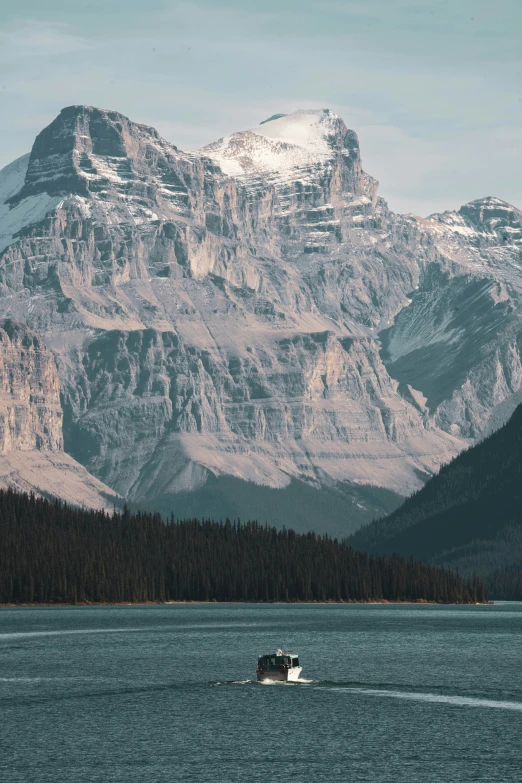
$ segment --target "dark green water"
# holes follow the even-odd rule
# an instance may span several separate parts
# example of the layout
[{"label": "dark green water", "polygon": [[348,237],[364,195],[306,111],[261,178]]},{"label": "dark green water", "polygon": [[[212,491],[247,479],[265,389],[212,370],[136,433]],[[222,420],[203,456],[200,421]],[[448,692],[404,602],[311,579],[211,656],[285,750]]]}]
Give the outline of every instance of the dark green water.
[{"label": "dark green water", "polygon": [[[522,781],[522,603],[489,607],[452,607],[328,605],[194,605],[141,607],[0,609],[0,780],[4,783],[58,783],[200,781],[374,781],[438,783]],[[285,685],[260,685],[252,681],[258,654],[279,646],[300,654],[305,683]]]}]

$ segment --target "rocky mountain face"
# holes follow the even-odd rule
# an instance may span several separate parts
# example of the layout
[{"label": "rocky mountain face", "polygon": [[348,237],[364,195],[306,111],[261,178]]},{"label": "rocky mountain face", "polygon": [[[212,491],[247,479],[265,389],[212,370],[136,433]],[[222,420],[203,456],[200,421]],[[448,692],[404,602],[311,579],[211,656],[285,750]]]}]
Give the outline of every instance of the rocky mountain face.
[{"label": "rocky mountain face", "polygon": [[60,497],[72,503],[98,508],[110,508],[118,499],[117,495],[92,476],[69,456],[63,453],[62,410],[60,403],[58,375],[53,355],[38,336],[24,325],[10,319],[0,319],[0,487],[13,486],[22,491],[34,491],[50,496]]},{"label": "rocky mountain face", "polygon": [[62,423],[62,413],[59,396],[59,381],[52,353],[43,343],[41,339],[24,325],[8,319],[0,319],[0,453],[16,450],[41,450],[55,452],[63,450]]},{"label": "rocky mountain face", "polygon": [[425,268],[407,310],[398,313],[391,328],[381,334],[387,368],[393,377],[422,391],[435,424],[444,430],[466,438],[476,439],[498,427],[509,417],[521,399],[522,372],[520,350],[522,332],[521,309],[522,212],[496,198],[485,198],[463,206],[459,211],[433,215],[428,220],[414,219],[429,235],[437,254],[437,260]]},{"label": "rocky mountain face", "polygon": [[[496,421],[509,416],[522,386],[519,343],[521,212],[493,198],[425,219],[392,214],[377,193],[377,183],[362,170],[357,136],[331,111],[302,111],[273,119],[187,154],[160,138],[154,129],[133,123],[118,113],[75,105],[66,109],[37,137],[32,152],[0,172],[0,314],[27,323],[54,353],[60,378],[66,451],[104,482],[135,503],[184,509],[196,499],[195,514],[208,511],[201,500],[213,482],[247,481],[247,496],[267,499],[265,490],[285,492],[296,485],[343,503],[346,532],[391,507]],[[302,526],[322,528],[329,523],[302,509]],[[222,506],[211,513],[228,513],[227,499],[221,494]]]}]

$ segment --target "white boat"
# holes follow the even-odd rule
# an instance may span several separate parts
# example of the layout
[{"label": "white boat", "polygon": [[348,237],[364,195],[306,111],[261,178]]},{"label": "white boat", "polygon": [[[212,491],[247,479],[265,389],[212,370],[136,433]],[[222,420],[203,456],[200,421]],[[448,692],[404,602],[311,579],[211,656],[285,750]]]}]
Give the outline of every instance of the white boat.
[{"label": "white boat", "polygon": [[286,653],[280,648],[275,652],[259,656],[257,668],[257,681],[273,681],[290,682],[297,681],[301,673],[302,669],[299,664],[299,659],[297,655]]}]

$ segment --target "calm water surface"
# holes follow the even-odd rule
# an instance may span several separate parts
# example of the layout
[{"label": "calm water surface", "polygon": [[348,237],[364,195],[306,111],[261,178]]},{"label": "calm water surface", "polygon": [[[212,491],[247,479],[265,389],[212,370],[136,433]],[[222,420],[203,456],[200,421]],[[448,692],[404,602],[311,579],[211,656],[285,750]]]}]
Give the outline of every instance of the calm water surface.
[{"label": "calm water surface", "polygon": [[[5,783],[58,783],[200,781],[379,781],[436,783],[522,781],[522,603],[481,607],[318,605],[177,605],[136,607],[0,609],[0,779]],[[257,655],[279,646],[300,655],[305,683],[261,685],[254,682]]]}]

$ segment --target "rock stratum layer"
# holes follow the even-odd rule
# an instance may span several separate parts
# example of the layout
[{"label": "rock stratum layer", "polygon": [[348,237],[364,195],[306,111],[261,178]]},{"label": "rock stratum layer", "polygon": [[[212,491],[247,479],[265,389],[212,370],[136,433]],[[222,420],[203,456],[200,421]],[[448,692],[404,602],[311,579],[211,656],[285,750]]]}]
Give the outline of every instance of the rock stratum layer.
[{"label": "rock stratum layer", "polygon": [[152,505],[160,499],[177,507],[193,494],[226,477],[274,490],[288,488],[294,481],[347,498],[346,532],[382,510],[371,487],[390,493],[385,504],[414,490],[443,463],[511,412],[522,393],[520,305],[521,212],[492,197],[428,219],[392,214],[377,193],[377,182],[362,170],[357,136],[331,111],[302,111],[270,120],[188,154],[160,138],[154,129],[134,123],[118,113],[75,105],[66,109],[37,137],[32,152],[0,172],[0,314],[26,322],[37,331],[56,357],[62,392],[65,450],[96,476],[133,502]]},{"label": "rock stratum layer", "polygon": [[21,491],[32,492],[61,498],[71,503],[96,508],[109,508],[119,501],[118,495],[89,474],[86,469],[63,451],[62,422],[58,375],[53,355],[38,336],[24,325],[9,319],[0,319],[0,487],[12,486]]},{"label": "rock stratum layer", "polygon": [[41,339],[24,325],[8,319],[0,319],[0,453],[18,450],[26,451],[37,450],[56,452],[63,450],[62,424],[62,412],[59,395],[59,380],[52,353],[43,343]]}]

